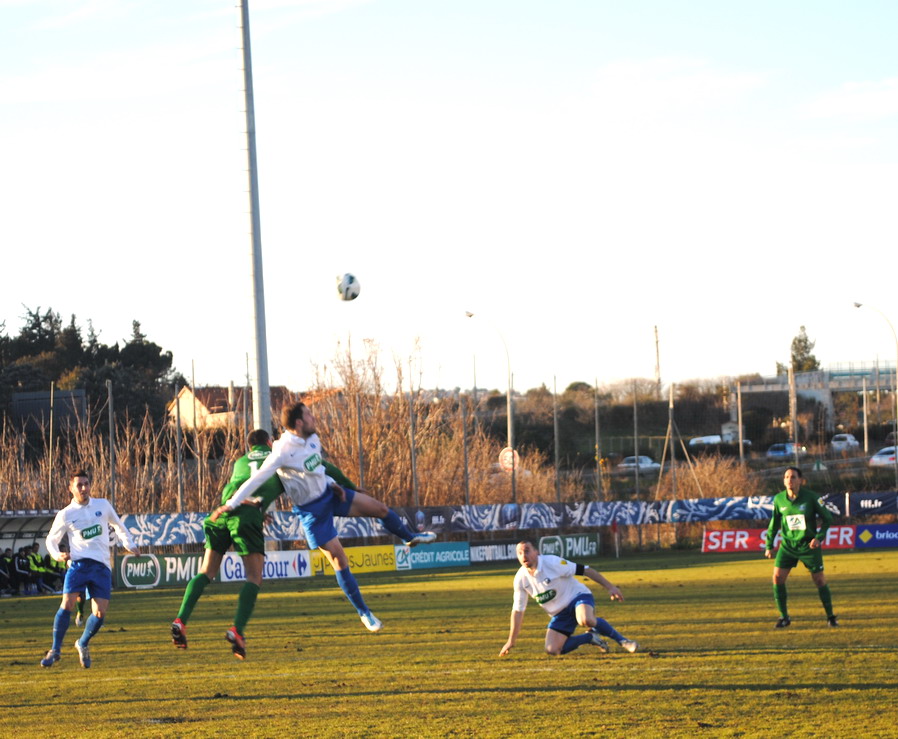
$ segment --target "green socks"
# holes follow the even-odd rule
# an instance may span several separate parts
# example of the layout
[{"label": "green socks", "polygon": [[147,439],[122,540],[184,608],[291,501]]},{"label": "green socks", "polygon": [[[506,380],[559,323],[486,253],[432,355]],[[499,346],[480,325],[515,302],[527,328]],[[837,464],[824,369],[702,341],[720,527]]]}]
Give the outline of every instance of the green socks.
[{"label": "green socks", "polygon": [[818,588],[818,593],[828,618],[833,616],[833,611],[831,593],[828,585],[824,585]]},{"label": "green socks", "polygon": [[238,605],[234,623],[235,630],[242,636],[246,625],[253,611],[260,589],[261,588],[257,585],[248,581],[243,585],[238,598]]},{"label": "green socks", "polygon": [[781,584],[775,584],[773,586],[774,596],[775,602],[780,615],[783,618],[788,618],[787,599],[787,592],[785,583]]},{"label": "green socks", "polygon": [[181,606],[177,616],[184,624],[186,624],[196,604],[200,598],[206,586],[211,582],[208,576],[204,573],[200,573],[190,580],[185,590]]}]

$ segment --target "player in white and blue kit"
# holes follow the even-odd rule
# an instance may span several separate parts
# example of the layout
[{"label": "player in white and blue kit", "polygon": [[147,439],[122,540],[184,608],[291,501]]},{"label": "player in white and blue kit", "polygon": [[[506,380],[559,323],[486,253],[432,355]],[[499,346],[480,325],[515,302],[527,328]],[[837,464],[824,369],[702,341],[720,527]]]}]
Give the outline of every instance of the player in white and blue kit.
[{"label": "player in white and blue kit", "polygon": [[349,565],[348,557],[338,537],[333,516],[378,518],[386,530],[398,537],[408,546],[433,542],[437,536],[431,532],[414,533],[405,525],[400,517],[386,505],[363,492],[352,489],[344,477],[342,485],[329,476],[324,464],[321,443],[316,431],[315,419],[309,408],[299,401],[281,409],[281,422],[286,432],[273,444],[272,451],[259,468],[227,501],[209,515],[212,522],[227,511],[232,511],[250,497],[266,481],[276,474],[294,505],[293,510],[299,515],[310,549],[319,548],[332,565],[339,585],[357,611],[368,631],[379,632],[383,624],[367,607]]},{"label": "player in white and blue kit", "polygon": [[[516,553],[521,566],[514,579],[514,597],[508,638],[499,655],[507,655],[516,644],[529,598],[533,598],[552,617],[548,625],[545,640],[545,651],[551,655],[565,654],[585,644],[592,644],[604,652],[610,651],[602,636],[612,638],[626,651],[632,653],[638,649],[637,642],[627,639],[603,619],[595,616],[595,600],[589,588],[575,577],[584,576],[602,585],[609,593],[612,601],[624,601],[621,591],[598,572],[590,567],[574,563],[554,555],[540,554],[532,542],[523,540],[517,544]],[[584,634],[573,635],[578,626],[588,628]]]},{"label": "player in white and blue kit", "polygon": [[[90,497],[91,483],[85,471],[79,470],[71,475],[69,488],[74,500],[57,513],[46,541],[47,550],[52,558],[69,563],[64,582],[62,601],[54,620],[52,647],[40,663],[42,667],[52,667],[60,658],[62,643],[79,595],[84,591],[92,603],[92,613],[87,619],[83,633],[75,644],[82,667],[89,668],[91,664],[88,642],[103,626],[111,595],[112,575],[109,565],[111,540],[109,526],[113,528],[122,546],[131,554],[138,555],[138,550],[118,515],[106,499]],[[60,544],[67,533],[69,542],[68,551],[61,551]]]}]

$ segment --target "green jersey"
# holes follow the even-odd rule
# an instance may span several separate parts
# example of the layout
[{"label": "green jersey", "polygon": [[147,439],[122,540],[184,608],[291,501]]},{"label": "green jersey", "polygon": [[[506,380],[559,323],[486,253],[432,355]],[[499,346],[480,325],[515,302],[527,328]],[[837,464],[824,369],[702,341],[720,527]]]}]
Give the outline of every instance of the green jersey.
[{"label": "green jersey", "polygon": [[[833,524],[832,514],[821,504],[817,495],[811,491],[800,488],[794,499],[790,498],[787,490],[782,491],[773,498],[773,514],[767,532],[765,549],[772,549],[776,533],[781,532],[781,544],[793,550],[800,550],[809,548],[810,541],[815,538],[822,543],[826,530]],[[818,530],[817,521],[818,516],[822,521]]]},{"label": "green jersey", "polygon": [[[252,446],[248,453],[237,460],[234,465],[231,478],[222,491],[221,500],[222,505],[229,500],[236,491],[259,467],[265,459],[271,452],[271,448],[264,445]],[[283,487],[278,477],[274,476],[261,485],[254,496],[261,501],[260,509],[264,512],[283,492]]]}]

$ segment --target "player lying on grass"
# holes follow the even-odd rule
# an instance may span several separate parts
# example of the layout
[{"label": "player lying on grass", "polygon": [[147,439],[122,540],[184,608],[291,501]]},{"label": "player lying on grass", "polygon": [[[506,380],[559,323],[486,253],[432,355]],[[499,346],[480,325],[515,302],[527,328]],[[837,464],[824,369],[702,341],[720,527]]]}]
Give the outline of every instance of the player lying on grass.
[{"label": "player lying on grass", "polygon": [[[781,534],[780,545],[775,557],[773,576],[774,599],[780,615],[774,628],[786,628],[792,623],[788,613],[786,582],[791,571],[800,561],[805,565],[818,589],[818,595],[826,613],[828,626],[839,627],[838,619],[833,612],[831,592],[825,577],[822,549],[825,533],[832,523],[832,515],[820,501],[816,494],[806,489],[802,490],[803,477],[800,468],[788,467],[784,474],[785,489],[773,498],[773,512],[767,533],[765,549],[765,558],[774,558],[773,545],[777,532]],[[818,530],[817,523],[818,516],[822,522]]]},{"label": "player lying on grass", "polygon": [[368,631],[379,632],[384,625],[368,608],[350,569],[348,557],[337,535],[333,517],[377,517],[386,530],[398,537],[408,546],[435,541],[433,532],[413,533],[394,512],[383,503],[364,493],[353,489],[344,477],[345,488],[330,475],[323,462],[321,442],[317,434],[315,419],[310,409],[299,401],[282,408],[281,422],[286,432],[274,443],[272,451],[255,474],[241,486],[233,496],[209,516],[212,521],[233,510],[277,473],[286,493],[294,503],[293,511],[299,514],[309,548],[319,548],[332,565],[339,585],[358,613]]},{"label": "player lying on grass", "polygon": [[[521,566],[514,579],[514,596],[508,640],[500,651],[500,656],[508,654],[515,645],[520,631],[529,596],[538,602],[552,617],[548,625],[545,640],[545,651],[551,655],[565,654],[585,644],[595,645],[603,654],[610,650],[603,636],[613,639],[626,651],[632,653],[638,650],[637,642],[627,639],[603,619],[596,617],[594,597],[588,587],[577,580],[576,576],[584,576],[602,585],[609,593],[612,601],[624,601],[622,592],[602,575],[590,567],[574,563],[553,555],[540,554],[532,542],[525,539],[516,545],[516,554]],[[589,629],[585,633],[572,636],[578,625]]]}]

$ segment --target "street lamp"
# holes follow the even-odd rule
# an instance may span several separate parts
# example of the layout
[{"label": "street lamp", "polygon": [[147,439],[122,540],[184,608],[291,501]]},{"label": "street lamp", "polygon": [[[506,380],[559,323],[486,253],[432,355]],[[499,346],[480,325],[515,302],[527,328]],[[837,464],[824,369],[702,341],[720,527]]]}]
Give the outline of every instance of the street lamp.
[{"label": "street lamp", "polygon": [[[516,469],[514,439],[513,408],[513,401],[512,397],[513,389],[513,377],[511,367],[510,356],[507,344],[503,335],[499,329],[490,323],[490,324],[500,339],[506,355],[507,366],[508,386],[506,399],[507,415],[507,447],[511,450],[512,462],[511,476],[512,488],[512,501],[516,503]],[[466,311],[464,315],[468,318],[476,317],[474,312]]]},{"label": "street lamp", "polygon": [[[880,315],[887,323],[892,333],[895,344],[896,354],[895,381],[893,385],[895,400],[895,425],[893,443],[893,453],[896,483],[896,487],[898,487],[898,334],[889,318],[880,310],[873,306],[867,305],[867,307]],[[860,308],[864,305],[858,302],[854,302],[854,308]]]}]

